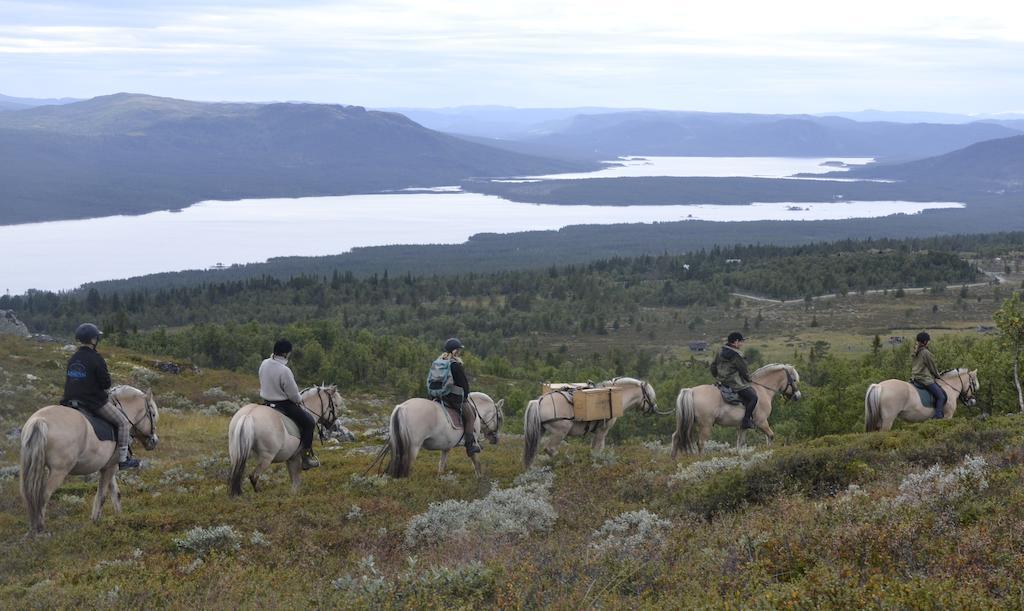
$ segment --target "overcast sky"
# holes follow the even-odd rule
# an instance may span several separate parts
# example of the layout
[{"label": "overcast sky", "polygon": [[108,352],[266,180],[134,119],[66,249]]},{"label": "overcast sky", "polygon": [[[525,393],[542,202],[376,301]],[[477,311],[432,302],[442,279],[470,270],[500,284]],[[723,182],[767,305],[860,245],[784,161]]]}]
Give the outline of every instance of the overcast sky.
[{"label": "overcast sky", "polygon": [[0,1],[0,93],[28,97],[84,97],[126,91],[202,100],[304,100],[382,107],[405,106],[428,107],[486,104],[541,107],[600,106],[755,112],[816,112],[873,109],[981,113],[1024,112],[1024,2],[983,0],[951,1],[859,0],[855,2],[691,0],[358,0],[335,2],[238,0]]}]

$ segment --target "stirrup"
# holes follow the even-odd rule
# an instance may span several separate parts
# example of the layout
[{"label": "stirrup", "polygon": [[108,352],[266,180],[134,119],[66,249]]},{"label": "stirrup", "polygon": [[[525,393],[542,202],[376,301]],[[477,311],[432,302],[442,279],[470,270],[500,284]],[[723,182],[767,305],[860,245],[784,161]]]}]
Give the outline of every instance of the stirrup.
[{"label": "stirrup", "polygon": [[307,470],[319,467],[320,466],[320,462],[316,456],[310,451],[302,455],[302,469]]}]

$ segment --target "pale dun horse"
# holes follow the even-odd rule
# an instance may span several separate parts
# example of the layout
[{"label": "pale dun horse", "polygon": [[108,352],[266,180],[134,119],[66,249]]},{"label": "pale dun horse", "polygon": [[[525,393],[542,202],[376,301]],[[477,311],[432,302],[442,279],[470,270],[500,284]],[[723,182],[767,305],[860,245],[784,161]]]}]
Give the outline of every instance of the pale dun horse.
[{"label": "pale dun horse", "polygon": [[[676,458],[680,452],[703,454],[705,442],[709,439],[714,425],[737,428],[741,425],[745,407],[724,402],[719,386],[711,385],[701,385],[696,387],[681,389],[676,402],[676,430],[672,436],[672,457]],[[787,400],[798,400],[802,397],[799,388],[799,374],[793,366],[786,364],[768,364],[751,373],[752,387],[759,398],[752,418],[756,429],[761,431],[769,444],[774,440],[774,432],[768,423],[773,407],[773,399],[780,394]],[[737,436],[737,448],[745,443],[746,429],[739,429]]]},{"label": "pale dun horse", "polygon": [[[524,416],[524,445],[523,464],[525,469],[529,469],[541,448],[550,458],[556,455],[559,444],[568,436],[582,436],[592,431],[594,435],[591,444],[592,451],[604,450],[607,433],[619,418],[587,422],[574,420],[573,406],[563,393],[556,391],[544,395],[528,403]],[[645,414],[651,414],[657,411],[656,394],[653,387],[646,381],[628,377],[619,377],[596,384],[596,388],[617,387],[624,389],[623,400],[624,412],[638,408]]]},{"label": "pale dun horse", "polygon": [[[86,417],[75,409],[58,405],[50,405],[37,410],[22,427],[20,464],[21,478],[21,493],[27,505],[31,533],[40,533],[44,528],[47,501],[69,475],[85,475],[100,471],[99,481],[91,515],[93,521],[98,520],[105,500],[109,497],[116,513],[121,511],[120,495],[116,480],[119,458],[115,441],[100,441]],[[131,386],[116,386],[109,391],[110,401],[123,412],[131,424],[131,436],[142,441],[146,450],[153,450],[159,442],[156,432],[158,410],[151,391],[143,392]]]},{"label": "pale dun horse", "polygon": [[[890,379],[869,386],[865,396],[865,428],[866,432],[881,431],[889,431],[897,418],[910,422],[920,422],[933,418],[935,408],[923,406],[916,386],[903,380]],[[946,393],[948,399],[944,409],[943,419],[952,419],[958,406],[958,400],[969,406],[975,404],[977,391],[980,387],[976,370],[960,368],[945,372],[936,380]]]},{"label": "pale dun horse", "polygon": [[[259,404],[248,404],[236,411],[229,424],[228,438],[231,469],[229,480],[229,496],[241,495],[243,479],[249,459],[253,458],[256,465],[248,477],[254,491],[258,491],[259,476],[273,463],[286,462],[291,480],[291,492],[295,494],[299,490],[302,455],[298,433],[290,433],[285,423],[286,416],[275,408]],[[315,417],[318,425],[330,427],[337,418],[336,408],[343,402],[335,385],[310,387],[300,393],[301,405]]]},{"label": "pale dun horse", "polygon": [[[389,445],[384,449],[390,452],[390,459],[385,472],[393,478],[404,478],[410,475],[412,464],[421,449],[442,451],[438,467],[438,475],[445,474],[449,452],[463,440],[463,428],[454,428],[445,409],[432,399],[412,398],[394,408],[389,421]],[[472,391],[469,396],[470,404],[477,413],[475,432],[478,436],[482,432],[492,444],[498,444],[498,435],[504,421],[504,398],[496,403],[487,394]],[[476,476],[480,478],[482,471],[478,454],[473,454],[471,458]]]}]

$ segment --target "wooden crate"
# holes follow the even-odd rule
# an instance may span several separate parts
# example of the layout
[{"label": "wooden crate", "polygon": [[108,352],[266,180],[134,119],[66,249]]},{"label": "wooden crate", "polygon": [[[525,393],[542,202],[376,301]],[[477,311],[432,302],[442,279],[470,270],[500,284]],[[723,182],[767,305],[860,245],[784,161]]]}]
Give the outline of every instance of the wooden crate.
[{"label": "wooden crate", "polygon": [[573,398],[574,419],[581,421],[590,421],[621,417],[624,412],[623,389],[616,387],[585,389],[575,391]]}]

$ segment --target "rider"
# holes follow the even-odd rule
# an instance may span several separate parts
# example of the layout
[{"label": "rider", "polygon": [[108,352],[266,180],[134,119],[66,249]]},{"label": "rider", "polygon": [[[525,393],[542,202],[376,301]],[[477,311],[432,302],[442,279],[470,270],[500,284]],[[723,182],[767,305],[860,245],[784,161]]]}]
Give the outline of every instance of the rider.
[{"label": "rider", "polygon": [[476,411],[468,400],[470,388],[461,355],[464,346],[458,338],[449,338],[444,345],[443,352],[439,358],[451,361],[450,369],[454,385],[451,392],[441,398],[448,406],[461,411],[463,422],[465,444],[467,455],[471,456],[482,451],[475,435]]},{"label": "rider", "polygon": [[741,350],[745,339],[740,332],[731,332],[727,338],[727,342],[716,356],[710,368],[712,374],[720,385],[730,388],[738,394],[744,406],[744,414],[741,425],[743,429],[754,428],[752,417],[758,401],[757,394],[750,386],[751,381],[746,360]]},{"label": "rider", "polygon": [[114,426],[117,434],[117,449],[119,457],[118,469],[133,469],[140,467],[140,461],[129,456],[129,443],[132,424],[124,413],[110,402],[107,393],[112,383],[106,362],[96,349],[102,333],[96,325],[91,323],[83,323],[76,328],[75,338],[81,345],[68,361],[63,396],[59,404],[66,406],[84,410],[107,421]]},{"label": "rider", "polygon": [[264,360],[259,367],[260,395],[265,404],[276,409],[296,423],[300,429],[300,443],[303,451],[302,462],[302,469],[306,470],[321,466],[313,452],[312,445],[315,421],[304,407],[292,372],[286,365],[293,348],[291,342],[286,339],[280,339],[275,342],[272,356]]},{"label": "rider", "polygon": [[946,392],[935,382],[940,376],[931,353],[927,347],[930,341],[930,336],[927,332],[923,331],[916,336],[917,343],[912,353],[912,366],[911,381],[918,386],[928,391],[934,397],[935,405],[933,418],[940,419],[944,417],[944,407],[947,400]]}]

